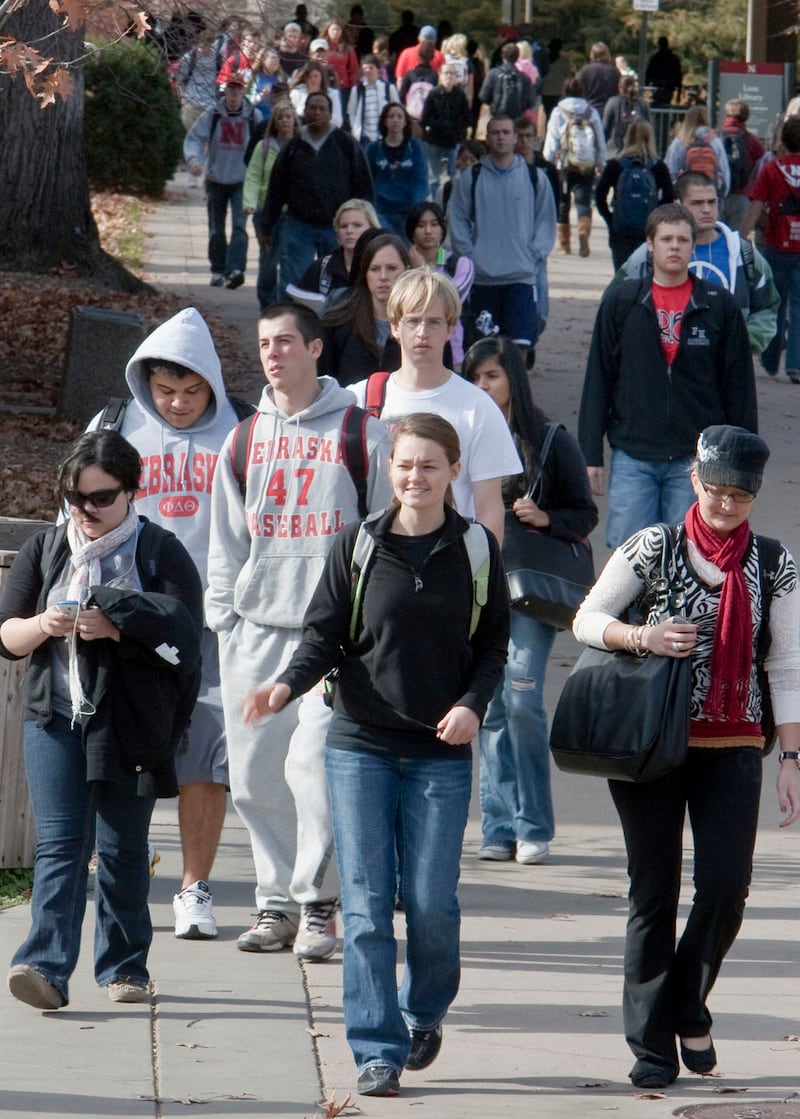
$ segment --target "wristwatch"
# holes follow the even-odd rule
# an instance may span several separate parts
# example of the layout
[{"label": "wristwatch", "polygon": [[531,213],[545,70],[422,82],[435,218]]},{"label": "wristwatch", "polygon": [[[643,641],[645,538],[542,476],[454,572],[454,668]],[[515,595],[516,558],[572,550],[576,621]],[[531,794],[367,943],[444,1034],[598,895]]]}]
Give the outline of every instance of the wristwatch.
[{"label": "wristwatch", "polygon": [[796,751],[783,751],[779,753],[779,762],[782,762],[786,760],[790,760],[795,762],[800,768],[800,752]]}]

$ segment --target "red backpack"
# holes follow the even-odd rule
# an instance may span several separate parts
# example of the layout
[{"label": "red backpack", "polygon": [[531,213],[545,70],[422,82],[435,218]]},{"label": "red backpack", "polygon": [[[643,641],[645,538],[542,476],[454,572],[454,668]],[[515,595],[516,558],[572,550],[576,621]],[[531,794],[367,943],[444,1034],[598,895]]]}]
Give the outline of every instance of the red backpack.
[{"label": "red backpack", "polygon": [[723,177],[720,169],[718,155],[711,143],[712,136],[701,138],[696,136],[685,150],[681,174],[691,171],[705,174],[712,180],[719,191],[723,185]]}]

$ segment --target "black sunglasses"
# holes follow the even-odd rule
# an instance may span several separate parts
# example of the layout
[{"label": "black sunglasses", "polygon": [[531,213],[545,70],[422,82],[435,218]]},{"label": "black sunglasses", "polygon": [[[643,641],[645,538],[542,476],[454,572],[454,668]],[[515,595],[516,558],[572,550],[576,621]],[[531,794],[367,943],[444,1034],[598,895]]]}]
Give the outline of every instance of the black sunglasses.
[{"label": "black sunglasses", "polygon": [[82,510],[89,504],[98,509],[111,506],[125,487],[121,485],[113,489],[98,490],[85,495],[76,490],[66,490],[64,496],[69,505]]}]

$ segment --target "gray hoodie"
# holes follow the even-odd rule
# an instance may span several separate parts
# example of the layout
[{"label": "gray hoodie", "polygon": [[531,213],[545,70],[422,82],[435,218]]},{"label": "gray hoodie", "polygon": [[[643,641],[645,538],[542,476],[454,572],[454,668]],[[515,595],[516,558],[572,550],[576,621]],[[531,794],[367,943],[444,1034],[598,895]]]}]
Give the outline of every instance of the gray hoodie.
[{"label": "gray hoodie", "polygon": [[229,112],[224,100],[205,110],[192,127],[184,140],[183,150],[186,163],[196,160],[204,166],[206,178],[212,182],[229,185],[243,182],[246,174],[245,154],[251,137],[253,124],[253,107],[245,98],[241,111],[235,114]]},{"label": "gray hoodie", "polygon": [[[211,485],[220,449],[227,434],[237,424],[237,416],[226,395],[220,362],[208,327],[198,311],[191,307],[181,311],[155,329],[137,348],[126,366],[126,380],[134,398],[127,408],[120,432],[139,452],[142,459],[141,487],[136,496],[137,511],[175,534],[192,556],[205,587],[211,507]],[[205,378],[212,387],[212,397],[208,409],[192,427],[177,429],[156,412],[143,364],[145,358],[157,358],[179,363]],[[99,414],[90,423],[89,430],[97,429]]]},{"label": "gray hoodie", "polygon": [[[222,448],[213,486],[211,532],[205,605],[208,625],[217,632],[231,631],[241,616],[262,627],[299,628],[334,538],[345,524],[358,518],[357,490],[343,460],[341,430],[345,412],[354,398],[331,377],[319,377],[321,392],[307,408],[290,417],[277,409],[270,386],[263,390],[248,446],[245,499],[233,469],[231,435]],[[386,508],[392,496],[388,473],[389,433],[377,419],[369,418],[366,429],[368,458],[367,503],[370,512]]]},{"label": "gray hoodie", "polygon": [[555,238],[556,210],[552,191],[545,176],[537,172],[537,189],[533,191],[528,164],[517,154],[509,170],[498,169],[488,154],[481,159],[481,170],[475,184],[475,205],[473,209],[473,173],[468,171],[455,178],[448,214],[451,243],[456,254],[471,257],[475,267],[475,284],[493,286],[515,283],[535,284],[537,276],[537,265],[551,252]]}]

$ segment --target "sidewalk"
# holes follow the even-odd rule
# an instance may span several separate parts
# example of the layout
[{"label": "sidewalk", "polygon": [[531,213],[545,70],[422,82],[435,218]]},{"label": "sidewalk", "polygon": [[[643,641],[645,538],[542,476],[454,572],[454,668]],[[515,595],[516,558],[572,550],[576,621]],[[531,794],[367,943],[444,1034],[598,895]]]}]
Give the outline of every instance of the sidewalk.
[{"label": "sidewalk", "polygon": [[[180,860],[175,803],[160,802],[151,835],[162,856],[150,892],[155,936],[150,961],[155,990],[152,1007],[111,1004],[91,980],[93,901],[90,894],[82,952],[67,1009],[44,1015],[0,993],[0,1117],[154,1117],[317,1116],[321,1093],[341,1104],[349,1092],[357,1109],[341,1113],[380,1119],[402,1115],[447,1119],[495,1118],[582,1119],[612,1111],[621,1119],[670,1117],[682,1108],[717,1105],[707,1114],[752,1119],[800,1114],[797,1104],[781,1104],[800,1088],[798,945],[798,832],[777,831],[773,756],[765,764],[765,786],[753,886],[743,928],[711,997],[720,1076],[702,1078],[686,1074],[659,1099],[643,1101],[627,1079],[632,1060],[622,1035],[620,1000],[627,883],[621,834],[604,782],[553,774],[557,832],[547,864],[526,867],[478,862],[479,817],[474,797],[462,863],[462,989],[446,1021],[442,1055],[427,1071],[403,1075],[401,1097],[387,1100],[358,1097],[341,1014],[341,959],[302,967],[291,953],[256,955],[236,951],[236,937],[249,923],[253,906],[252,867],[246,831],[230,810],[212,881],[220,935],[215,942],[180,942],[173,937],[171,899],[179,878]],[[573,429],[596,301],[612,270],[603,229],[595,227],[590,259],[551,257],[552,318],[538,351],[534,391],[541,407]],[[233,292],[208,287],[202,191],[185,188],[185,175],[177,180],[175,199],[153,217],[149,273],[164,285],[231,318],[255,344],[254,254],[245,287]],[[762,430],[774,451],[756,516],[757,528],[780,537],[800,556],[800,505],[794,485],[800,388],[758,377]],[[550,712],[578,649],[570,635],[562,634],[551,658],[546,700]],[[27,906],[0,913],[0,959],[8,961],[28,929]],[[599,531],[594,540],[599,567],[606,554]],[[403,920],[395,922],[402,955]],[[684,880],[684,901],[690,899],[691,881]]]}]

